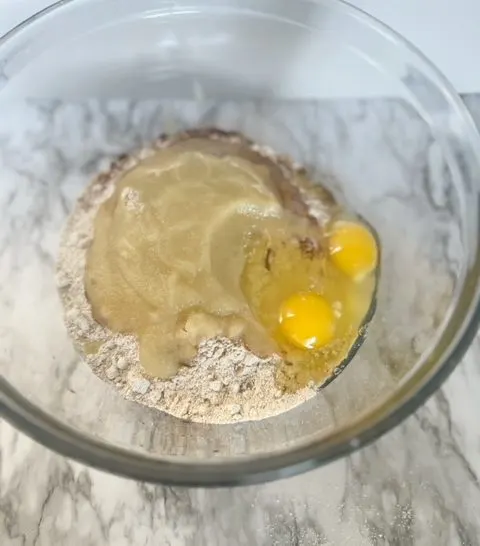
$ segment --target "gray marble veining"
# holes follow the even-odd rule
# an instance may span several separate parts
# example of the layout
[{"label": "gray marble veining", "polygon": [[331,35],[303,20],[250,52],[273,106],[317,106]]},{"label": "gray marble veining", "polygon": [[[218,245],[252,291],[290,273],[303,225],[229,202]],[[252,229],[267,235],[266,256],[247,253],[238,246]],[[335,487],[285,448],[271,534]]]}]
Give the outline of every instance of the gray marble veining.
[{"label": "gray marble veining", "polygon": [[[115,477],[61,457],[40,446],[4,422],[0,423],[0,545],[168,545],[175,546],[256,545],[267,546],[364,545],[467,546],[480,544],[480,434],[478,429],[480,374],[480,338],[476,339],[461,365],[439,391],[410,418],[375,443],[346,458],[301,476],[264,485],[231,489],[185,489],[147,485]],[[79,124],[76,145],[72,149],[72,135],[66,138],[62,124],[50,122],[57,111],[52,105],[37,104],[37,117],[27,130],[0,134],[0,158],[12,175],[4,181],[12,192],[2,192],[2,207],[8,205],[19,214],[11,222],[24,222],[24,203],[14,198],[24,186],[28,193],[33,175],[45,187],[62,185],[50,207],[49,219],[32,218],[24,227],[38,260],[36,272],[50,269],[58,238],[45,235],[58,229],[79,187],[103,164],[106,157],[126,150],[166,129],[156,119],[154,103],[140,111],[131,105],[127,115],[95,113],[95,105],[85,108],[81,116],[74,108],[68,115]],[[380,182],[388,173],[390,188],[401,203],[414,196],[417,207],[422,207],[421,187],[404,186],[404,179],[424,180],[428,186],[438,171],[427,162],[435,162],[435,146],[420,122],[392,101],[350,103],[342,108],[342,116],[327,110],[302,122],[301,131],[321,122],[328,139],[318,132],[323,148],[320,170],[332,170],[348,180],[359,170],[372,182],[365,190],[369,203],[375,202]],[[68,351],[68,375],[58,362],[50,368],[52,393],[46,401],[54,411],[74,402],[68,392],[90,387],[92,379],[84,367],[78,367]],[[303,163],[312,163],[311,149],[297,145],[295,119],[286,117],[281,127],[262,125],[268,134],[253,135],[288,149]],[[427,194],[435,201],[436,221],[441,224],[453,209],[440,184]],[[453,228],[438,254],[449,253],[449,267],[455,268],[455,242],[457,235]],[[181,122],[172,110],[172,127],[197,120],[198,112],[183,112]],[[480,124],[480,96],[465,99],[474,116]],[[244,131],[252,133],[258,110],[244,119]],[[94,424],[100,434],[115,426],[113,419]],[[236,113],[227,108],[221,112],[222,124],[230,124]],[[53,138],[57,144],[49,154],[35,154],[35,150],[48,146]],[[385,376],[385,389],[398,370],[396,361]],[[364,156],[374,142],[381,161]],[[203,119],[218,122],[218,112],[202,112]],[[7,370],[21,384],[25,370]],[[339,147],[355,157],[347,163],[338,152]],[[12,268],[22,269],[21,255],[12,258]],[[33,142],[31,155],[24,154],[26,139]],[[132,426],[131,437],[141,438],[141,430]],[[380,371],[364,368],[365,379]],[[140,128],[136,133],[128,130],[129,122]],[[42,190],[32,200],[51,195]],[[106,394],[112,409],[117,401]],[[52,383],[60,373],[61,386]],[[48,180],[47,173],[55,173],[55,180]],[[327,417],[321,417],[325,426],[329,424]],[[407,207],[395,211],[407,214]]]}]

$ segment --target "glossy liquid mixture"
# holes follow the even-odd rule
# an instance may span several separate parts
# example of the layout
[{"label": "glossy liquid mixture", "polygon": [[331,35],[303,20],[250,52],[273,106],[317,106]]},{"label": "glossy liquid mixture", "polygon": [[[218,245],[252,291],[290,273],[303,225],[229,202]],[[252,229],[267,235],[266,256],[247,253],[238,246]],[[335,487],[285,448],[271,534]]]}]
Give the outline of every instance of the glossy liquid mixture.
[{"label": "glossy liquid mixture", "polygon": [[281,355],[285,363],[279,366],[278,379],[281,386],[293,390],[311,381],[321,383],[345,357],[358,336],[374,295],[377,258],[375,241],[367,229],[359,224],[332,221],[323,228],[301,213],[304,209],[299,202],[289,203],[272,182],[272,168],[241,154],[213,155],[205,142],[195,138],[189,143],[163,148],[133,168],[118,181],[114,193],[101,207],[96,217],[94,238],[87,255],[85,286],[95,320],[114,332],[136,335],[139,341],[141,364],[149,374],[164,379],[171,377],[194,357],[202,340],[220,336],[241,340],[246,347],[259,356]]}]

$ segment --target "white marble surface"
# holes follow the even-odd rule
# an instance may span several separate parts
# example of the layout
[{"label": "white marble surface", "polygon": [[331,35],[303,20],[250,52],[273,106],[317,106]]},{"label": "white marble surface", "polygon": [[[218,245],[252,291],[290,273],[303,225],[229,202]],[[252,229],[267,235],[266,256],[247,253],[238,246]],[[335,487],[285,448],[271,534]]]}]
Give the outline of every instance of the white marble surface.
[{"label": "white marble surface", "polygon": [[[264,485],[231,489],[183,489],[141,484],[104,473],[63,458],[36,444],[3,421],[0,425],[0,545],[66,545],[165,545],[176,546],[255,545],[266,546],[365,545],[474,546],[480,544],[480,434],[478,425],[480,377],[480,338],[477,338],[461,364],[444,385],[421,409],[399,426],[376,442],[349,457],[304,475]],[[389,106],[363,102],[361,107],[352,109],[359,124],[368,116],[369,109],[380,108],[383,118],[391,123],[387,137],[392,138],[397,127],[399,142],[407,149],[405,120],[388,114]],[[480,97],[469,97],[467,103],[480,124]],[[342,139],[342,124],[337,122],[336,127]],[[123,144],[119,138],[116,149]]]}]

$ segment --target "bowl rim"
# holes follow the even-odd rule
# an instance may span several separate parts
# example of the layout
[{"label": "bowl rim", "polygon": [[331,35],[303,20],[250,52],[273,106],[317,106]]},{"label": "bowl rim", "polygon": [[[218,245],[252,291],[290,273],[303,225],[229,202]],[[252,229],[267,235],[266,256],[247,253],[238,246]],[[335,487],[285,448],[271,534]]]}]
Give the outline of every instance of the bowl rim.
[{"label": "bowl rim", "polygon": [[[110,445],[76,430],[33,404],[6,381],[4,375],[0,375],[0,414],[17,428],[38,442],[62,455],[107,472],[141,481],[173,485],[211,487],[254,484],[290,476],[310,470],[353,452],[375,440],[409,416],[439,387],[460,361],[476,335],[480,322],[480,252],[477,253],[475,276],[466,314],[462,318],[456,337],[452,339],[445,358],[436,362],[428,370],[420,366],[388,400],[384,400],[360,419],[321,439],[272,454],[226,460],[219,458],[212,462],[202,462],[195,459],[156,458],[117,446]],[[326,4],[330,8],[343,10],[345,14],[360,19],[362,23],[415,54],[436,77],[469,131],[469,140],[474,140],[473,155],[478,168],[480,164],[480,138],[468,111],[451,84],[431,62],[414,46],[386,25],[362,10],[342,0],[304,0],[304,2]],[[34,22],[53,12],[61,12],[64,7],[82,0],[60,0],[39,11],[17,25],[0,38],[0,48]]]}]

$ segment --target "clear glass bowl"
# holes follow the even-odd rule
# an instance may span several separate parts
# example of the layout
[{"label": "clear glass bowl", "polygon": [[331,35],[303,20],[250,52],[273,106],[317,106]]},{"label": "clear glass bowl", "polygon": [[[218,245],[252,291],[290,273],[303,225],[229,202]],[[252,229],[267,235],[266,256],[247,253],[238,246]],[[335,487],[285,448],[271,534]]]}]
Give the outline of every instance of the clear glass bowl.
[{"label": "clear glass bowl", "polygon": [[[465,108],[451,86],[422,55],[389,29],[349,5],[333,0],[136,0],[65,0],[31,18],[0,40],[0,327],[1,407],[5,417],[37,440],[63,454],[118,474],[155,482],[194,485],[219,485],[257,482],[304,471],[348,453],[382,434],[419,406],[457,364],[476,331],[479,315],[479,138]],[[111,386],[100,381],[77,357],[65,330],[54,278],[55,260],[60,230],[79,192],[115,155],[135,148],[162,132],[200,125],[211,125],[240,132],[295,158],[374,225],[382,240],[382,272],[376,313],[364,345],[347,369],[312,400],[283,415],[261,421],[222,425],[204,425],[187,422],[122,399]],[[369,94],[390,98],[381,100],[352,100]]]}]

